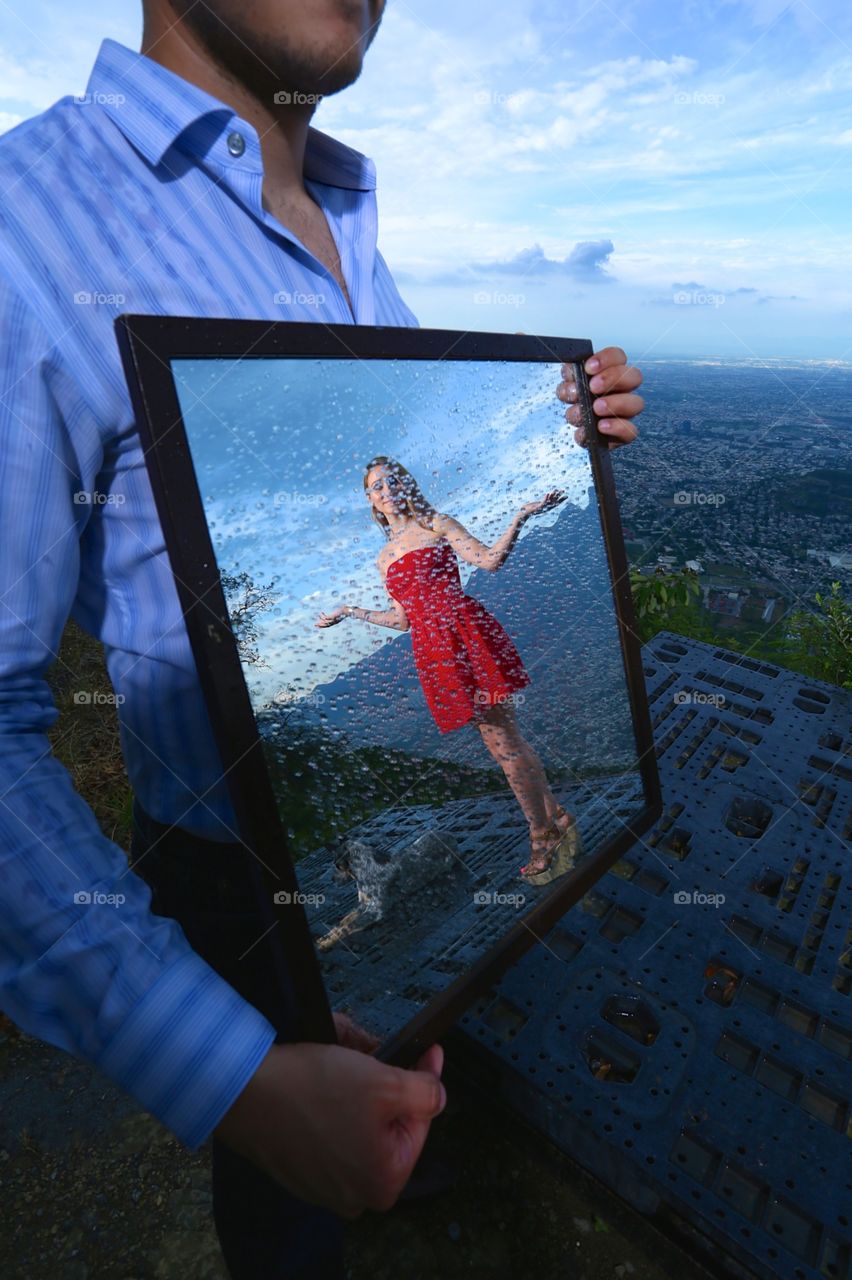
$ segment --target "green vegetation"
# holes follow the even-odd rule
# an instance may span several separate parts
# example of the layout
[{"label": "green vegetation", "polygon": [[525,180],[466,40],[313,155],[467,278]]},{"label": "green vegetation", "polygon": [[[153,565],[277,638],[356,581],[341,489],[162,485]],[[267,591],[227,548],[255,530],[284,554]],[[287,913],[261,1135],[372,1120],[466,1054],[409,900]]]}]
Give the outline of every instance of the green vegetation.
[{"label": "green vegetation", "polygon": [[661,630],[679,630],[675,622],[695,626],[699,625],[697,616],[693,618],[696,598],[700,591],[697,573],[691,570],[670,571],[659,567],[651,574],[644,574],[633,568],[630,574],[630,582],[637,619],[639,637],[643,643]]},{"label": "green vegetation", "polygon": [[[468,768],[376,747],[346,748],[324,730],[295,725],[287,728],[287,742],[269,744],[270,774],[279,797],[286,787],[288,823],[297,857],[391,804],[441,804],[457,797],[492,792],[504,785],[498,771]],[[844,597],[840,582],[832,582],[830,594],[816,593],[813,608],[791,612],[767,627],[739,622],[735,630],[728,629],[700,604],[698,575],[688,569],[641,574],[633,568],[631,578],[639,638],[643,643],[664,629],[784,666],[809,677],[852,689],[852,603]],[[106,836],[129,849],[132,793],[123,765],[115,706],[95,699],[81,703],[78,693],[108,693],[111,689],[101,646],[70,620],[63,635],[59,655],[47,677],[60,716],[48,734],[56,758],[69,770],[75,789],[89,802]],[[243,658],[256,661],[252,614],[268,602],[268,590],[257,591],[250,581],[236,581],[244,593],[237,607]]]},{"label": "green vegetation", "polygon": [[433,758],[420,758],[403,751],[374,746],[355,747],[324,729],[286,723],[280,736],[264,742],[264,752],[273,789],[285,820],[294,861],[322,846],[390,806],[442,805],[452,800],[508,789],[502,774],[497,769],[479,769]]},{"label": "green vegetation", "polygon": [[688,570],[669,571],[660,569],[649,575],[632,568],[630,578],[640,642],[644,643],[659,631],[666,630],[733,650],[756,659],[770,661],[807,676],[852,689],[852,605],[843,597],[841,582],[832,582],[830,596],[814,595],[815,609],[789,612],[777,621],[764,627],[747,623],[738,625],[735,630],[720,627],[715,616],[703,607],[699,599],[698,575]]},{"label": "green vegetation", "polygon": [[116,710],[114,704],[93,699],[86,704],[75,694],[109,694],[111,687],[105,664],[102,646],[70,619],[63,634],[58,657],[46,677],[60,716],[48,734],[54,754],[70,773],[74,787],[91,806],[104,833],[122,847],[129,850],[132,821],[132,792],[126,774],[120,745]]},{"label": "green vegetation", "polygon": [[797,656],[796,668],[805,674],[845,688],[852,688],[852,609],[843,596],[840,581],[831,583],[831,594],[827,597],[819,592],[814,596],[819,612],[797,612],[789,621],[789,642]]}]

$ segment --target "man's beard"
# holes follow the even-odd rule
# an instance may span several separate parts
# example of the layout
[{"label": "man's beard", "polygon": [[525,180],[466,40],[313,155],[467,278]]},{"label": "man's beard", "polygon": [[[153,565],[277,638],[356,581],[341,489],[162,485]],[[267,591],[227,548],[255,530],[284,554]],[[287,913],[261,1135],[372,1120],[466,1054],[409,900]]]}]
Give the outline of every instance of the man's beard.
[{"label": "man's beard", "polygon": [[[284,91],[292,94],[326,96],[338,92],[354,82],[360,73],[360,58],[355,45],[343,51],[301,50],[292,45],[284,32],[275,34],[259,33],[245,23],[239,0],[171,0],[171,6],[177,17],[187,25],[219,67],[260,101],[273,104],[275,94]],[[371,42],[379,23],[369,33],[367,42]]]}]

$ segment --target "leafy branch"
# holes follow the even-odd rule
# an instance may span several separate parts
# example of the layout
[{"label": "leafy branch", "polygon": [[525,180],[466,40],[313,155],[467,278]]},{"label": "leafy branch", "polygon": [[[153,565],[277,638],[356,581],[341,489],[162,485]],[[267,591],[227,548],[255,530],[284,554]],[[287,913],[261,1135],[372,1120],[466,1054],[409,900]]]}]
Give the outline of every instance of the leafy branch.
[{"label": "leafy branch", "polygon": [[258,634],[255,620],[258,613],[265,612],[275,604],[277,599],[272,593],[273,583],[263,587],[257,586],[249,574],[244,571],[237,574],[220,573],[223,590],[226,597],[231,625],[241,658],[248,664],[268,668],[269,664],[261,657],[257,646]]},{"label": "leafy branch", "polygon": [[800,610],[791,616],[785,648],[793,665],[802,673],[844,688],[852,688],[852,610],[844,598],[840,581],[832,581],[830,596],[815,592],[814,599],[819,611]]}]

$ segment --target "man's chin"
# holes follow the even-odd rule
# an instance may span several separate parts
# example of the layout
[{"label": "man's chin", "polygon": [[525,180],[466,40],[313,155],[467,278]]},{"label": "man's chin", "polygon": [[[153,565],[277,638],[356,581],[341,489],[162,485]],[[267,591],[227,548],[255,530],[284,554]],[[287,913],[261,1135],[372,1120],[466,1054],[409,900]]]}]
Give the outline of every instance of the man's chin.
[{"label": "man's chin", "polygon": [[259,37],[257,31],[246,23],[244,13],[230,0],[213,0],[198,5],[189,0],[172,0],[174,10],[200,40],[213,60],[261,101],[275,102],[277,94],[290,95],[294,102],[297,94],[310,101],[337,93],[354,83],[361,73],[365,51],[370,42],[356,22],[329,23],[320,41],[314,34],[293,30],[289,38]]},{"label": "man's chin", "polygon": [[378,22],[368,30],[364,29],[362,7],[358,0],[352,0],[353,13],[349,17],[341,13],[335,17],[330,14],[322,29],[322,36],[318,39],[316,26],[292,32],[291,41],[286,48],[282,45],[277,50],[274,42],[264,47],[264,62],[276,69],[288,68],[291,73],[296,73],[300,82],[297,87],[303,92],[325,97],[338,93],[355,82],[361,74],[365,55],[378,29]]},{"label": "man's chin", "polygon": [[358,51],[348,50],[339,60],[332,64],[327,64],[327,69],[318,68],[314,77],[314,94],[320,97],[327,97],[340,92],[354,83],[360,76],[363,66],[363,55]]}]

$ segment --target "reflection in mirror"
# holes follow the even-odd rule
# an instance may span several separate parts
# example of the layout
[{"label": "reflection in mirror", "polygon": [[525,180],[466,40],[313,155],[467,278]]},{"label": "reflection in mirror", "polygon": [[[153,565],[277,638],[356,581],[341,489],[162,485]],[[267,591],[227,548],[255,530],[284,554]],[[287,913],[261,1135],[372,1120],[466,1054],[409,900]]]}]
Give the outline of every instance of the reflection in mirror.
[{"label": "reflection in mirror", "polygon": [[561,376],[558,363],[263,358],[174,361],[173,371],[210,533],[272,784],[331,999],[378,1033],[392,1033],[462,974],[583,860],[592,857],[644,807],[644,798],[589,453],[575,443],[555,391]]}]

